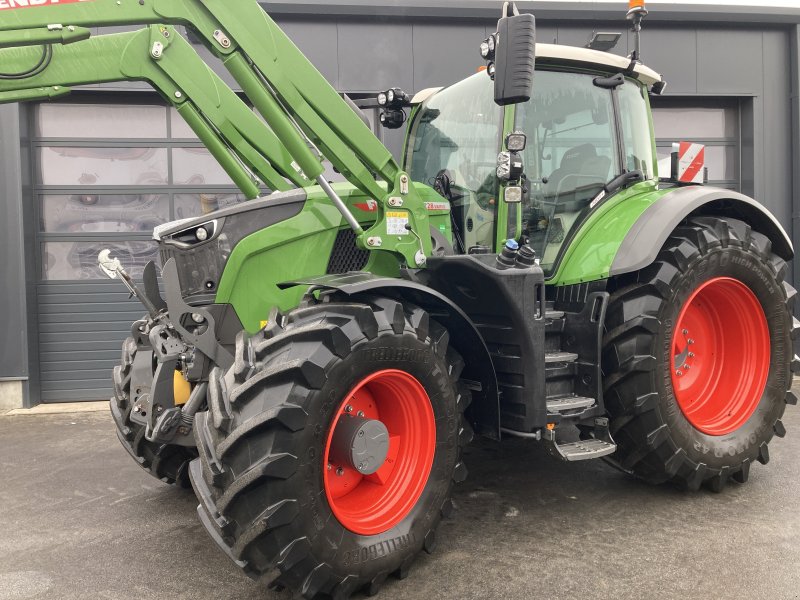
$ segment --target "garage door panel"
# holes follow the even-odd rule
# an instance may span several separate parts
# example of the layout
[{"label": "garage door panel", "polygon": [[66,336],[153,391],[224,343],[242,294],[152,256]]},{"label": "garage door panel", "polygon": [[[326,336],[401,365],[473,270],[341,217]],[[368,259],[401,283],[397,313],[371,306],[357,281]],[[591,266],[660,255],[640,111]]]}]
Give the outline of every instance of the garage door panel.
[{"label": "garage door panel", "polygon": [[127,334],[129,327],[122,323],[113,321],[99,322],[88,320],[84,322],[76,322],[72,321],[64,323],[54,318],[51,322],[39,323],[40,334],[81,332],[86,330],[86,323],[91,323],[93,330],[98,331],[111,331],[119,333],[124,332]]},{"label": "garage door panel", "polygon": [[135,306],[142,306],[138,300],[131,300],[129,297],[129,292],[114,293],[105,291],[85,291],[81,293],[63,293],[56,288],[55,293],[47,294],[43,294],[40,301],[43,305],[64,303],[66,299],[68,303],[81,302],[89,304],[110,303],[126,305],[130,307]]},{"label": "garage door panel", "polygon": [[42,379],[42,382],[49,381],[57,382],[76,381],[87,381],[92,380],[103,381],[106,385],[111,381],[113,366],[109,367],[99,367],[96,368],[82,370],[70,369],[64,369],[58,371],[47,369],[46,374]]},{"label": "garage door panel", "polygon": [[119,363],[121,356],[121,348],[118,348],[115,356],[109,357],[108,350],[61,351],[44,351],[40,352],[40,359],[42,363],[66,363],[72,361],[90,361],[107,360],[113,362],[115,365]]},{"label": "garage door panel", "polygon": [[[41,385],[42,391],[75,390],[79,390],[83,392],[86,400],[97,400],[102,398],[109,397],[112,390],[111,377],[110,373],[97,372],[92,374],[93,376],[88,378],[69,380],[60,379],[56,380],[42,380]],[[103,390],[102,394],[92,393],[92,390]]]},{"label": "garage door panel", "polygon": [[101,372],[110,374],[115,367],[119,364],[119,360],[107,359],[94,361],[90,360],[84,361],[86,365],[92,367],[81,371],[76,370],[75,365],[69,362],[55,361],[43,361],[42,364],[48,374],[52,373],[51,379],[55,380],[63,378],[70,379],[74,377],[67,377],[65,374],[93,372]]},{"label": "garage door panel", "polygon": [[52,333],[42,337],[42,343],[56,345],[63,343],[70,343],[83,342],[99,344],[103,344],[110,343],[120,346],[125,337],[124,332],[114,331],[101,331],[93,328],[88,331],[74,332]]}]

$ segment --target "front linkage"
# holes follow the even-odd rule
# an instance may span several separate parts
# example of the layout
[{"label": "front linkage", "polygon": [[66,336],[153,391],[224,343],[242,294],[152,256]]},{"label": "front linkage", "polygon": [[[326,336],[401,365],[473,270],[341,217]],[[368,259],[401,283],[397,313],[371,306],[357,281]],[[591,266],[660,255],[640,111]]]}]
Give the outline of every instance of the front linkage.
[{"label": "front linkage", "polygon": [[[152,444],[171,444],[193,448],[195,444],[192,434],[194,416],[206,401],[207,384],[203,382],[210,363],[230,368],[234,357],[216,340],[215,317],[202,307],[191,307],[184,302],[181,294],[177,270],[174,260],[169,260],[162,271],[166,300],[159,293],[156,277],[156,269],[152,261],[144,268],[143,290],[136,285],[117,259],[110,258],[108,249],[99,255],[100,268],[111,278],[119,278],[135,297],[139,298],[149,314],[132,325],[131,336],[123,346],[123,363],[115,377],[117,407],[116,416],[144,428],[143,439]],[[123,418],[119,404],[120,400],[125,403],[127,411]],[[184,390],[189,389],[187,382],[196,382],[188,396]],[[140,465],[141,452],[134,452]]]}]

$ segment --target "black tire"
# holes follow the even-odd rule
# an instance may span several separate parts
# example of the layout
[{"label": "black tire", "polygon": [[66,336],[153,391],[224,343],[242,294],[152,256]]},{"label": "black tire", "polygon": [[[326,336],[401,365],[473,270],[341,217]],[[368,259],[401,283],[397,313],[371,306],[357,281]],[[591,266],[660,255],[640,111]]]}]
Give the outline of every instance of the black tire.
[{"label": "black tire", "polygon": [[122,348],[121,364],[113,369],[114,396],[110,399],[110,408],[117,430],[117,436],[125,449],[138,465],[156,478],[168,484],[175,484],[183,488],[189,488],[188,466],[191,460],[197,458],[197,451],[193,448],[169,444],[161,444],[148,441],[145,437],[145,427],[131,420],[130,416],[133,407],[130,399],[131,371],[138,353],[147,352],[152,356],[152,350],[141,340],[137,341],[129,336],[123,343]]},{"label": "black tire", "polygon": [[[223,550],[252,576],[266,578],[272,586],[289,588],[308,599],[321,597],[347,598],[362,588],[374,594],[390,573],[403,579],[420,550],[434,551],[436,526],[451,509],[452,486],[466,477],[460,449],[472,439],[472,430],[462,415],[471,398],[469,390],[458,382],[464,362],[448,344],[449,334],[420,308],[384,298],[366,298],[363,303],[326,303],[298,309],[283,317],[273,313],[269,326],[249,339],[243,332],[237,339],[235,364],[226,374],[215,368],[210,377],[208,412],[197,414],[195,433],[201,458],[191,464],[191,481],[201,502],[198,512],[207,529]],[[420,498],[398,525],[378,535],[358,535],[345,528],[334,515],[324,493],[323,451],[332,418],[337,414],[347,391],[369,374],[388,368],[399,369],[411,374],[426,388],[436,419],[436,442],[432,468]]]},{"label": "black tire", "polygon": [[[720,491],[729,479],[744,483],[754,460],[765,464],[769,461],[768,445],[774,435],[783,436],[785,432],[781,419],[787,403],[794,404],[797,400],[790,390],[795,364],[793,342],[797,327],[793,314],[794,289],[784,281],[787,264],[771,252],[770,240],[741,221],[728,218],[696,217],[676,229],[653,264],[640,272],[610,281],[612,295],[607,316],[603,358],[605,401],[611,420],[611,431],[618,445],[614,459],[624,469],[651,483],[673,482],[684,488],[696,490],[705,483],[714,491]],[[691,424],[677,402],[672,381],[673,358],[671,344],[671,330],[690,295],[703,283],[718,277],[733,278],[743,283],[752,291],[764,310],[769,332],[770,360],[766,386],[752,415],[733,431],[725,435],[708,435]]]}]

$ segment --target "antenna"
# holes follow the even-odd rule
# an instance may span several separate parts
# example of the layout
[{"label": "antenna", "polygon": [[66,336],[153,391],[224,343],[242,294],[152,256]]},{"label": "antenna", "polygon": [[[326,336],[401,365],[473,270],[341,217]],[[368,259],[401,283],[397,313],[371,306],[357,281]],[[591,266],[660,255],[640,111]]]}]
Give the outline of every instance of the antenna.
[{"label": "antenna", "polygon": [[644,18],[649,12],[645,5],[645,0],[629,0],[629,9],[627,15],[627,19],[632,21],[632,31],[634,34],[634,49],[630,56],[633,63],[637,62],[641,62],[641,40],[642,22]]}]

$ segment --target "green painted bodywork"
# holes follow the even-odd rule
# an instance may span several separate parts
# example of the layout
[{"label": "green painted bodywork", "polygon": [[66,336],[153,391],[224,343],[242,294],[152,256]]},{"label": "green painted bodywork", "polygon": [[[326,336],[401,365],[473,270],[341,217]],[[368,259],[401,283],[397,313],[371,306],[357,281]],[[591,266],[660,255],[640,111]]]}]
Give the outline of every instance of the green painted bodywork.
[{"label": "green painted bodywork", "polygon": [[556,270],[546,283],[550,285],[567,285],[587,282],[607,278],[614,259],[626,235],[632,226],[647,208],[670,190],[658,190],[655,181],[645,181],[619,192],[607,200],[591,213],[564,251]]},{"label": "green painted bodywork", "polygon": [[[318,187],[307,188],[308,197],[301,212],[294,217],[258,231],[239,241],[232,251],[218,285],[215,302],[219,304],[232,304],[246,331],[253,333],[262,328],[274,306],[285,311],[297,306],[305,290],[302,286],[281,290],[277,284],[293,280],[324,275],[337,233],[346,226],[341,215]],[[377,203],[349,183],[334,184],[334,189],[366,228],[376,219]],[[431,226],[443,233],[449,239],[451,234],[448,204],[432,189],[417,183],[422,197],[427,204]],[[399,277],[400,263],[392,254],[372,252],[364,270],[380,275]]]}]

